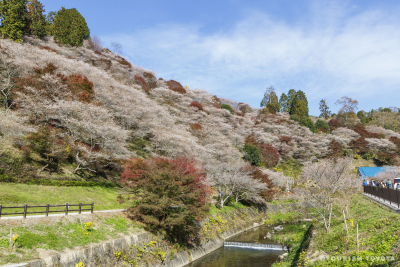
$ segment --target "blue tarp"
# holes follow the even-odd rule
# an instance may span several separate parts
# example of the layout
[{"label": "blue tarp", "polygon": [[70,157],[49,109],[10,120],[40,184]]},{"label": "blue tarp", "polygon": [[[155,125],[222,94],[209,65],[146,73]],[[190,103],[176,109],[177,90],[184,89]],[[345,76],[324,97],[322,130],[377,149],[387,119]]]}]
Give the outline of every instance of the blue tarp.
[{"label": "blue tarp", "polygon": [[387,169],[395,169],[392,167],[359,167],[358,172],[358,176],[364,180],[364,179],[369,178],[375,177],[379,172],[384,172],[386,168]]}]

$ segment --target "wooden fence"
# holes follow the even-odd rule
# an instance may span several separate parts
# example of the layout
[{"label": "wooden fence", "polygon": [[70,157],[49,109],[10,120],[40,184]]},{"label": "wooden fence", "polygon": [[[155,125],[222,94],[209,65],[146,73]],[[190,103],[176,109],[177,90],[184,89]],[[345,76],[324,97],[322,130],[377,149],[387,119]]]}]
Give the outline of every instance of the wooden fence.
[{"label": "wooden fence", "polygon": [[[47,217],[50,213],[58,213],[62,212],[63,214],[65,211],[65,215],[68,215],[69,212],[79,212],[80,215],[82,211],[91,211],[91,213],[93,213],[94,205],[94,203],[88,204],[83,204],[81,203],[72,205],[68,203],[64,204],[66,205],[51,205],[49,204],[41,206],[28,206],[26,203],[24,206],[20,206],[4,207],[0,204],[0,217],[6,215],[23,215],[23,218],[26,218],[27,214],[36,214],[45,213]],[[6,213],[2,213],[4,209],[23,209],[23,212]],[[28,212],[28,208],[46,208],[46,210],[44,211],[34,211]],[[65,209],[59,210],[51,210],[49,209],[53,207],[65,207]],[[79,209],[70,209],[70,207],[79,207]],[[90,206],[90,208],[84,209],[85,208],[81,208],[85,206]]]},{"label": "wooden fence", "polygon": [[364,186],[364,193],[372,195],[380,198],[385,201],[387,201],[391,204],[397,205],[399,209],[400,207],[400,190],[396,190],[389,188],[385,188],[373,186]]}]

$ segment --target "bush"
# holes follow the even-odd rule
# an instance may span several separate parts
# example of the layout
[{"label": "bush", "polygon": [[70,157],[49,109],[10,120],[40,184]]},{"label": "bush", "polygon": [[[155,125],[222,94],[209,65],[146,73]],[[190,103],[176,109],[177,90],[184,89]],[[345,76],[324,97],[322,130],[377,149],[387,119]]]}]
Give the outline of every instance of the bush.
[{"label": "bush", "polygon": [[137,82],[140,86],[141,84],[142,89],[146,92],[148,92],[150,89],[147,83],[144,79],[145,78],[135,75],[134,74],[134,78],[135,82]]},{"label": "bush", "polygon": [[121,176],[121,180],[131,192],[127,199],[120,198],[121,202],[127,200],[133,205],[127,210],[130,217],[145,224],[147,229],[156,232],[164,232],[171,243],[190,244],[199,240],[199,229],[196,225],[197,221],[204,217],[209,207],[207,203],[207,198],[209,191],[208,187],[204,183],[205,177],[202,170],[198,169],[195,162],[185,158],[172,159],[160,158],[154,158],[149,160],[135,159],[127,163],[124,171]]},{"label": "bush", "polygon": [[397,163],[396,154],[389,153],[385,152],[378,152],[375,157],[375,160],[379,163],[377,164],[382,166],[386,165],[396,165]]},{"label": "bush", "polygon": [[389,138],[389,142],[390,141],[396,145],[396,153],[400,153],[400,139],[398,137],[392,136]]},{"label": "bush", "polygon": [[261,159],[267,168],[272,168],[276,166],[279,162],[279,158],[280,156],[277,150],[270,144],[261,144],[260,147]]},{"label": "bush", "polygon": [[309,117],[305,116],[299,116],[295,114],[294,114],[290,116],[290,119],[299,122],[299,123],[302,126],[304,126],[308,128],[314,133],[318,132],[317,131],[317,129],[314,124],[314,123]]},{"label": "bush", "polygon": [[194,130],[202,130],[202,126],[198,123],[193,123],[195,124],[190,124],[191,129]]},{"label": "bush", "polygon": [[288,144],[293,140],[291,137],[287,136],[280,136],[279,139],[280,142]]},{"label": "bush", "polygon": [[368,141],[364,140],[366,139],[362,137],[359,138],[355,140],[352,140],[349,144],[349,146],[353,148],[354,151],[358,154],[364,155],[365,153],[369,153],[370,151],[369,147],[367,146],[369,145]]},{"label": "bush", "polygon": [[250,144],[258,147],[259,145],[259,144],[255,138],[254,135],[248,135],[245,139],[245,144]]},{"label": "bush", "polygon": [[227,104],[223,104],[222,103],[221,108],[228,110],[233,116],[234,112],[231,106]]},{"label": "bush", "polygon": [[341,144],[334,140],[331,140],[328,150],[329,150],[328,155],[328,157],[335,158],[339,158],[339,157],[343,156],[343,146]]},{"label": "bush", "polygon": [[83,40],[88,39],[90,35],[89,29],[83,16],[74,8],[70,9],[65,9],[63,6],[62,8],[55,17],[54,26],[54,37],[59,43],[74,46],[83,46]]},{"label": "bush", "polygon": [[172,80],[170,80],[165,83],[167,84],[169,89],[176,92],[183,94],[187,93],[186,92],[186,91],[183,87],[179,82]]},{"label": "bush", "polygon": [[329,126],[331,131],[333,131],[340,127],[344,127],[344,126],[339,120],[335,119],[332,119],[328,121],[328,126]]},{"label": "bush", "polygon": [[360,123],[351,128],[353,130],[358,133],[361,137],[366,138],[376,138],[378,139],[383,138],[377,133],[373,133],[368,131],[365,126],[364,124]]},{"label": "bush", "polygon": [[85,76],[72,74],[67,77],[66,83],[70,89],[72,93],[78,100],[82,102],[86,102],[90,103],[94,98],[94,93],[93,86],[94,86],[92,82],[88,80],[89,79]]},{"label": "bush", "polygon": [[200,103],[196,101],[192,101],[190,104],[191,107],[194,107],[201,111],[205,110],[203,109],[203,105]]},{"label": "bush", "polygon": [[259,148],[257,146],[249,144],[245,144],[244,148],[245,156],[244,154],[244,159],[248,161],[253,165],[257,165],[261,163],[261,156]]},{"label": "bush", "polygon": [[316,123],[315,122],[315,127],[320,131],[325,132],[323,133],[328,133],[330,130],[330,128],[327,122],[323,120],[318,119]]},{"label": "bush", "polygon": [[268,189],[263,191],[261,195],[266,201],[272,201],[274,196],[275,190],[273,189],[274,185],[272,181],[269,179],[268,175],[264,173],[257,168],[254,168],[254,170],[251,174],[252,178],[260,181],[263,183],[267,184],[268,188]]}]

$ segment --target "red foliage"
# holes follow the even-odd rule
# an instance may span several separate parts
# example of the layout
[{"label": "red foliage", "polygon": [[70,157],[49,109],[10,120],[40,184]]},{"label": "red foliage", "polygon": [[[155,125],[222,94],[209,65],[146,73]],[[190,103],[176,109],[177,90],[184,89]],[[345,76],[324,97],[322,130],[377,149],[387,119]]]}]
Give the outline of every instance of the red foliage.
[{"label": "red foliage", "polygon": [[384,152],[378,152],[375,158],[379,163],[381,166],[388,165],[396,165],[397,163],[397,158],[396,160],[397,155],[395,154]]},{"label": "red foliage", "polygon": [[93,100],[94,96],[93,83],[85,76],[72,74],[68,76],[66,82],[72,93],[75,96],[81,101],[90,103]]},{"label": "red foliage", "polygon": [[343,148],[341,144],[334,140],[331,140],[329,147],[329,150],[328,157],[334,158],[338,158],[342,156],[343,154]]},{"label": "red foliage", "polygon": [[170,80],[166,82],[170,90],[183,94],[187,92],[186,91],[183,87],[179,82],[172,80]]},{"label": "red foliage", "polygon": [[328,121],[328,124],[331,130],[332,131],[340,127],[344,127],[344,126],[339,120],[335,119],[332,119]]},{"label": "red foliage", "polygon": [[365,126],[365,125],[361,123],[356,125],[351,129],[358,133],[361,137],[366,138],[376,138],[380,139],[382,137],[377,133],[373,133],[368,131]]},{"label": "red foliage", "polygon": [[148,92],[150,89],[147,83],[144,79],[145,78],[135,75],[134,78],[136,82],[140,85],[141,85],[142,89],[146,92]]},{"label": "red foliage", "polygon": [[202,126],[198,123],[193,123],[195,124],[190,124],[191,129],[194,130],[202,130]]},{"label": "red foliage", "polygon": [[149,88],[152,89],[156,88],[157,86],[157,80],[155,76],[151,73],[147,72],[145,72],[144,71],[143,76],[145,79],[147,83]]},{"label": "red foliage", "polygon": [[96,53],[94,54],[102,55],[102,52],[97,50],[93,51]]},{"label": "red foliage", "polygon": [[39,49],[46,50],[57,53],[58,54],[59,54],[57,50],[53,49],[48,46],[41,46],[43,47],[39,47],[41,48]]},{"label": "red foliage", "polygon": [[203,109],[203,105],[200,103],[196,101],[192,101],[190,104],[191,107],[194,107],[201,111],[205,110]]},{"label": "red foliage", "polygon": [[370,150],[368,146],[369,145],[368,141],[364,140],[366,139],[362,137],[359,138],[355,140],[352,140],[349,144],[350,148],[351,146],[355,152],[359,154],[365,154],[370,152]]},{"label": "red foliage", "polygon": [[39,75],[43,75],[47,73],[52,74],[54,74],[54,71],[59,68],[52,63],[47,63],[46,67],[42,69],[38,68],[34,68],[35,73],[37,73]]},{"label": "red foliage", "polygon": [[279,162],[279,158],[280,156],[277,150],[270,144],[264,144],[266,143],[259,145],[262,161],[263,162],[264,162],[266,167],[269,168],[275,167]]},{"label": "red foliage", "polygon": [[291,137],[287,136],[280,136],[279,139],[280,142],[285,142],[283,143],[289,144],[293,139]]},{"label": "red foliage", "polygon": [[253,178],[254,179],[259,180],[262,182],[267,184],[268,188],[268,189],[262,192],[261,196],[267,201],[272,201],[275,193],[274,186],[273,182],[269,179],[267,174],[265,174],[261,171],[258,168],[254,167],[254,171],[251,174]]},{"label": "red foliage", "polygon": [[131,63],[130,63],[126,60],[123,58],[121,58],[118,60],[119,64],[120,64],[129,68],[133,67],[132,66]]},{"label": "red foliage", "polygon": [[389,142],[390,141],[396,145],[396,152],[399,153],[400,151],[400,139],[398,137],[392,136],[389,138]]},{"label": "red foliage", "polygon": [[253,146],[259,147],[259,144],[253,135],[248,135],[245,139],[245,145],[248,144],[255,145]]}]

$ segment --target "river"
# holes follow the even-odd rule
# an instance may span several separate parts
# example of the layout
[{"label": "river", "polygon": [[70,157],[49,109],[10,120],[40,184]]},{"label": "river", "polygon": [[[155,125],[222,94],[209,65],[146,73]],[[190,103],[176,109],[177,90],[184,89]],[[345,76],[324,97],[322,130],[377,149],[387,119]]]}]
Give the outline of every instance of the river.
[{"label": "river", "polygon": [[[187,267],[257,267],[259,266],[266,267],[270,266],[279,259],[278,256],[286,252],[285,251],[273,250],[264,250],[247,248],[227,247],[222,247],[212,252],[186,266]],[[274,243],[269,238],[264,238],[268,232],[272,233],[272,228],[265,225],[263,225],[236,235],[224,241],[233,242],[251,243],[262,244],[269,244]]]}]

